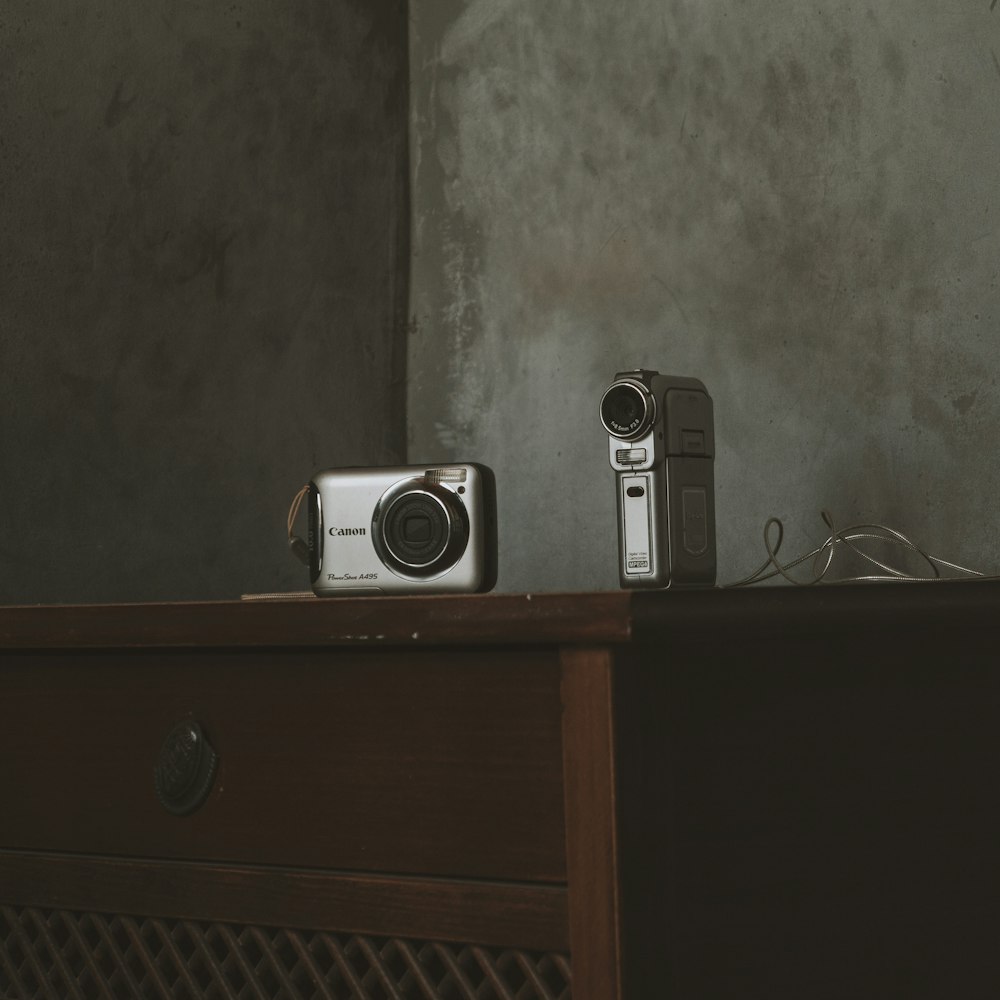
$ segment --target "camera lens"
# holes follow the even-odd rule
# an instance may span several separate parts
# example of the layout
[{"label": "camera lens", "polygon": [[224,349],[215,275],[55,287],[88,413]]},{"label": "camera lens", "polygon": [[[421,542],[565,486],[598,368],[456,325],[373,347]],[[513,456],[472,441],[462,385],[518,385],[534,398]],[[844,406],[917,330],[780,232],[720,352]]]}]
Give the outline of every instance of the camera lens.
[{"label": "camera lens", "polygon": [[404,494],[393,502],[385,512],[382,529],[388,551],[402,564],[415,568],[422,568],[431,564],[443,554],[449,539],[449,520],[447,512],[440,500],[426,493],[414,492]]},{"label": "camera lens", "polygon": [[464,552],[468,539],[467,515],[460,499],[447,488],[419,480],[409,480],[397,484],[385,493],[376,508],[373,518],[373,538],[377,552],[384,563],[400,575],[423,579],[441,574],[455,564]]},{"label": "camera lens", "polygon": [[636,384],[623,382],[612,385],[605,393],[601,403],[601,420],[609,434],[620,439],[634,439],[643,435],[652,423],[654,418],[654,408],[652,398]]}]

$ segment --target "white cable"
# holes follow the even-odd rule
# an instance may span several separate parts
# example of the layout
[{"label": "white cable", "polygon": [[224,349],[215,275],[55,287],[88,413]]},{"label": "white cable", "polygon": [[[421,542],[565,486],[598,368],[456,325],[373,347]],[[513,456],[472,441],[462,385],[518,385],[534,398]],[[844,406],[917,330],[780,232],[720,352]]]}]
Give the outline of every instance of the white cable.
[{"label": "white cable", "polygon": [[[982,572],[964,567],[929,554],[900,532],[881,524],[862,523],[838,530],[829,511],[824,509],[820,514],[832,533],[820,546],[788,563],[781,563],[777,557],[783,539],[784,529],[781,520],[775,517],[769,518],[764,527],[764,543],[769,557],[755,572],[740,580],[723,586],[731,588],[753,585],[780,575],[796,586],[812,586],[823,581],[830,569],[837,551],[846,548],[862,559],[882,570],[883,574],[859,575],[836,579],[835,583],[879,581],[913,582],[942,579],[939,566],[975,577],[985,577]],[[901,547],[919,555],[927,565],[930,575],[921,575],[897,568],[879,559],[855,544],[862,540],[875,541]],[[797,579],[788,571],[813,558],[813,573],[811,579]],[[773,546],[771,541],[771,526],[777,526],[777,536]],[[825,565],[819,570],[819,564],[825,554]]]}]

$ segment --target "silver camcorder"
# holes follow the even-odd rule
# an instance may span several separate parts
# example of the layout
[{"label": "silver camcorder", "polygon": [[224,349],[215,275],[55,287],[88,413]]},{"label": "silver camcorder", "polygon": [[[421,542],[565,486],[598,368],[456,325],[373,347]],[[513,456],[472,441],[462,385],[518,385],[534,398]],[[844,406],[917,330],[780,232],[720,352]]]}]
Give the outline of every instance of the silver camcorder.
[{"label": "silver camcorder", "polygon": [[616,476],[620,587],[624,588],[659,588],[715,585],[716,577],[713,404],[701,380],[664,375],[655,371],[641,369],[617,374],[600,401],[601,420],[609,435],[609,459]]},{"label": "silver camcorder", "polygon": [[322,470],[311,479],[308,492],[309,560],[313,591],[319,596],[473,592],[489,591],[495,585],[497,548],[495,487],[492,472],[480,464],[459,464],[434,467],[418,466]]}]

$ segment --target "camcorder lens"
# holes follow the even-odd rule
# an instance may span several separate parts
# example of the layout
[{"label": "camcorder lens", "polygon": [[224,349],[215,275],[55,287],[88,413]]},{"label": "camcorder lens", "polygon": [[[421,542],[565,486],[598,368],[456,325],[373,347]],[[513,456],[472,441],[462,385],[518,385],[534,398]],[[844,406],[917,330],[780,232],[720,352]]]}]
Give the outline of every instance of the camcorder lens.
[{"label": "camcorder lens", "polygon": [[625,439],[638,437],[646,431],[653,418],[651,399],[636,386],[629,384],[617,384],[608,389],[603,398],[601,405],[601,419],[606,429],[612,436]]}]

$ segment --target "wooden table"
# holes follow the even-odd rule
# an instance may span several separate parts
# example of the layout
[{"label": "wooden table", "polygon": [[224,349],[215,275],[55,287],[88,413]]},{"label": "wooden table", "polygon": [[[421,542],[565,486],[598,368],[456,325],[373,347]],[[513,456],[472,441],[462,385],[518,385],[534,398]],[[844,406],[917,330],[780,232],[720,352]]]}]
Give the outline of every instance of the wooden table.
[{"label": "wooden table", "polygon": [[[607,1000],[631,998],[970,996],[1000,984],[994,956],[996,931],[1000,678],[996,665],[1000,583],[978,582],[736,591],[350,599],[0,608],[0,997],[171,997],[560,998]],[[218,757],[202,802],[185,815],[172,814],[156,791],[186,782],[184,746],[164,744],[177,724],[200,726],[197,738]]]}]

